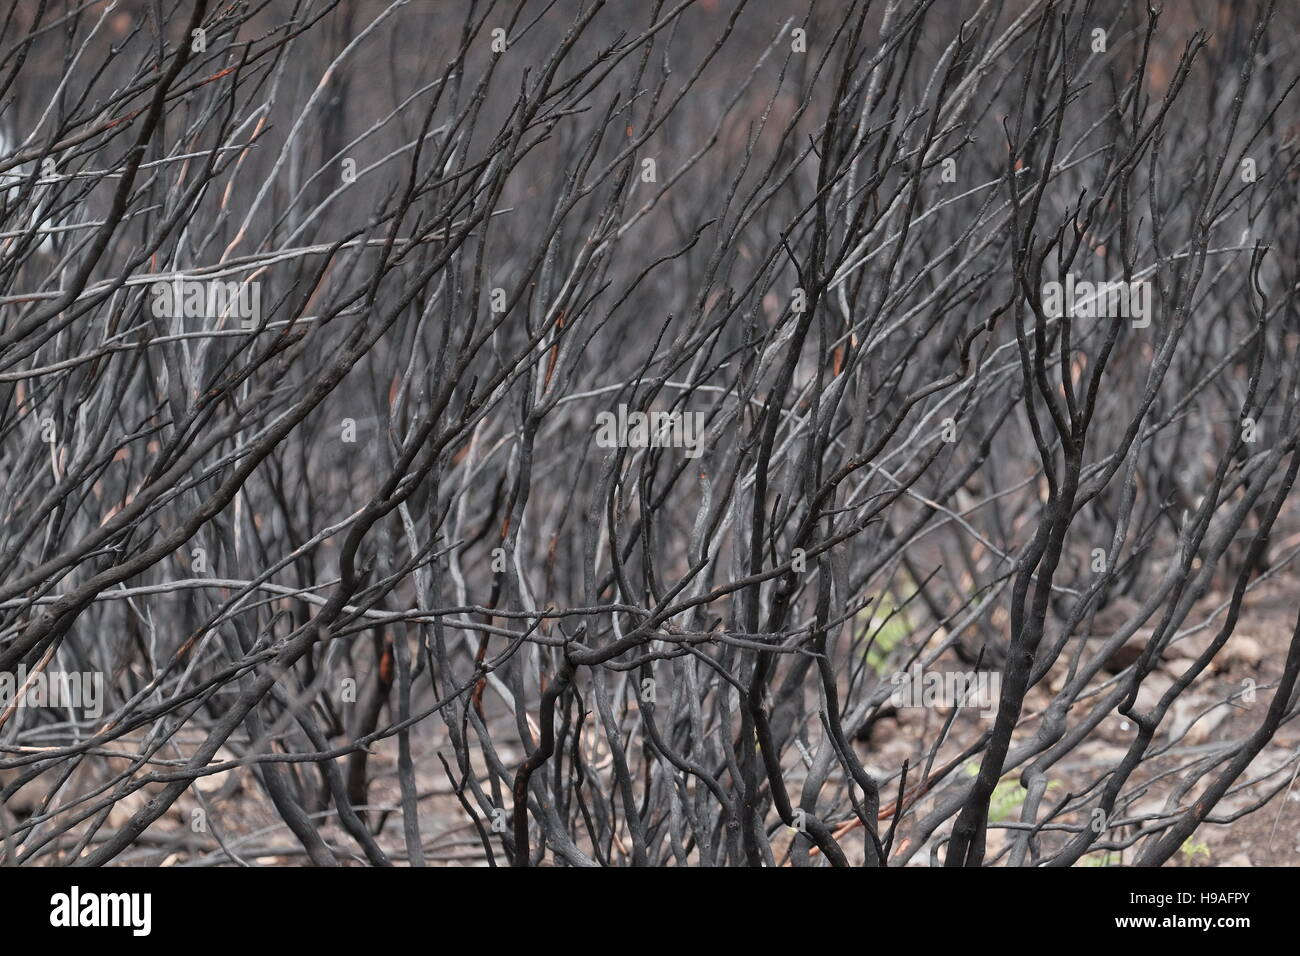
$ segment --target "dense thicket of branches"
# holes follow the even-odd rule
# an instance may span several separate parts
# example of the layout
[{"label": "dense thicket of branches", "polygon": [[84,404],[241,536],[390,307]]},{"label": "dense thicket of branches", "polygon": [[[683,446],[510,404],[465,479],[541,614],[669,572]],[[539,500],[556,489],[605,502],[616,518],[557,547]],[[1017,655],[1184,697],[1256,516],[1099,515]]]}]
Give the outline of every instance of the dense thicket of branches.
[{"label": "dense thicket of branches", "polygon": [[[1244,815],[1288,786],[1300,754],[1262,770],[1255,760],[1297,710],[1300,629],[1234,694],[1246,734],[1180,750],[1179,700],[1201,693],[1259,587],[1290,578],[1299,541],[1288,502],[1298,466],[1297,10],[1270,2],[1172,4],[1167,12],[1117,0],[880,0],[844,3],[332,0],[29,1],[9,8],[0,38],[0,672],[102,674],[104,709],[9,707],[0,715],[0,853],[7,864],[436,862],[453,830],[466,859],[513,865],[1073,864],[1106,849],[1142,865],[1167,861],[1201,823]],[[998,674],[995,715],[943,706],[901,764],[883,762],[871,743],[900,671],[916,666]],[[1044,285],[1066,278],[1150,283],[1150,318],[1065,316],[1044,304]],[[599,439],[602,412],[701,415],[700,448]],[[258,290],[257,315],[159,309],[159,283],[179,279]],[[1127,730],[1116,762],[1062,769],[1106,720]],[[1010,818],[990,806],[1007,780],[1024,798]]]}]

